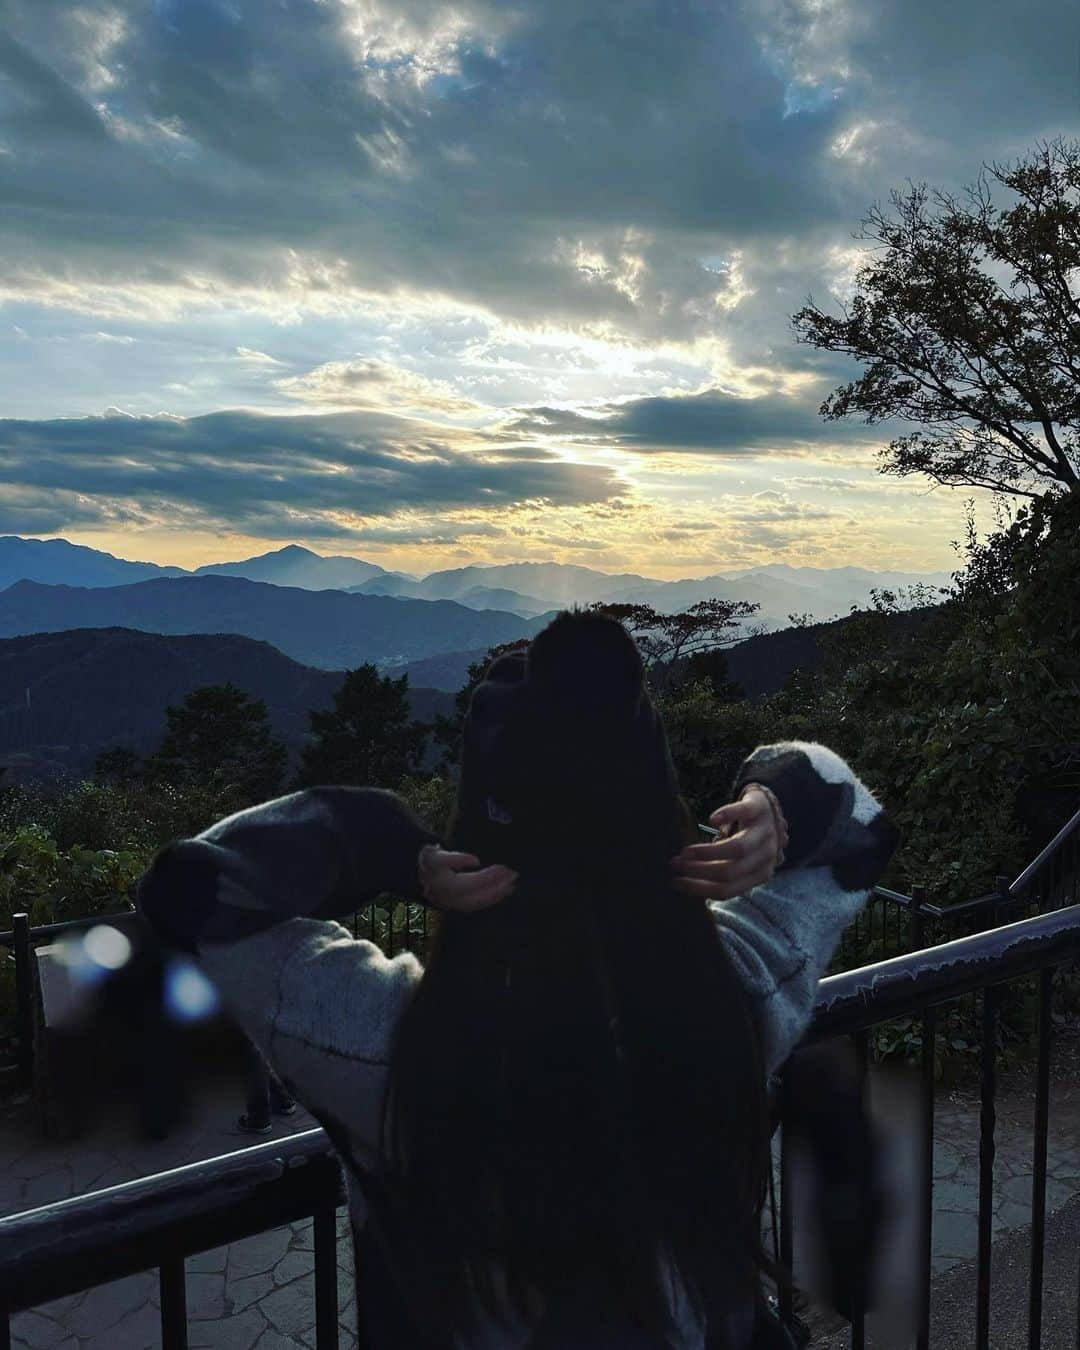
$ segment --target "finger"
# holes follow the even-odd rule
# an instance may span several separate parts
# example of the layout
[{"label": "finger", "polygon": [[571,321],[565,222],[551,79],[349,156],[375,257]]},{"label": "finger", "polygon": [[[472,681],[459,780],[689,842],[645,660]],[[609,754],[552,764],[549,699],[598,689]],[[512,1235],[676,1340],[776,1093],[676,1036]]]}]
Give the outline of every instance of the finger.
[{"label": "finger", "polygon": [[710,823],[716,826],[722,823],[748,824],[767,817],[771,819],[772,811],[768,800],[762,792],[750,790],[736,802],[728,803],[714,811],[710,817]]},{"label": "finger", "polygon": [[447,902],[448,906],[462,912],[469,912],[490,907],[498,903],[513,892],[516,877],[498,878],[481,885],[472,885],[468,890],[457,895],[454,899]]},{"label": "finger", "polygon": [[444,865],[455,871],[479,866],[479,858],[469,853],[455,851],[439,850],[436,860],[439,864]]},{"label": "finger", "polygon": [[516,873],[503,865],[493,864],[478,871],[450,873],[444,879],[442,884],[449,895],[467,895],[476,887],[483,887],[490,884],[500,884],[510,880],[516,880]]},{"label": "finger", "polygon": [[743,830],[728,839],[713,842],[688,844],[676,858],[680,861],[729,860],[734,861],[751,857],[757,851],[766,851],[769,847],[769,835],[765,832]]}]

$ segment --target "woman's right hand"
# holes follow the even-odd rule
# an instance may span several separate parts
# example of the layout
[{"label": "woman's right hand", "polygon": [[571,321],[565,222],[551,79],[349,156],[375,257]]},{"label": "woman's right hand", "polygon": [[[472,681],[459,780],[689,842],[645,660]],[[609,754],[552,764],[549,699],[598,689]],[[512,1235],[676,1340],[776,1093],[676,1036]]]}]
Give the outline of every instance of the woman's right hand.
[{"label": "woman's right hand", "polygon": [[418,876],[422,893],[429,904],[438,909],[460,912],[469,912],[490,907],[504,899],[512,892],[518,874],[501,863],[479,868],[479,858],[467,853],[446,850],[436,844],[429,844],[421,848],[418,857]]},{"label": "woman's right hand", "polygon": [[733,833],[712,842],[688,845],[670,863],[676,875],[673,885],[686,893],[713,900],[730,900],[772,879],[782,849],[787,845],[787,827],[783,817],[775,812],[765,792],[757,785],[747,784],[739,801],[727,804],[710,814],[710,823],[717,828],[733,827]]}]

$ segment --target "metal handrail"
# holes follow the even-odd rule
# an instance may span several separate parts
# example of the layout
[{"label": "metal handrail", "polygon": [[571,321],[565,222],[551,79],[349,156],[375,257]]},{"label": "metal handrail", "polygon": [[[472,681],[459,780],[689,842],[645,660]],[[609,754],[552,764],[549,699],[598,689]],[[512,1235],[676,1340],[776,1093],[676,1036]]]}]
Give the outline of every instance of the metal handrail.
[{"label": "metal handrail", "polygon": [[[133,908],[111,914],[91,915],[50,924],[33,926],[29,930],[29,937],[32,942],[44,937],[52,937],[64,932],[101,923],[113,923],[137,917],[138,911]],[[15,944],[16,934],[14,929],[0,931],[0,947],[10,947]]]},{"label": "metal handrail", "polygon": [[1036,873],[1057,851],[1062,845],[1067,837],[1080,826],[1080,811],[1079,809],[1037,856],[1019,875],[1011,884],[1009,888],[1011,892],[1017,892],[1025,888]]},{"label": "metal handrail", "polygon": [[1072,905],[821,979],[808,1039],[815,1040],[852,1032],[919,1011],[934,1004],[1080,956],[1080,905]]},{"label": "metal handrail", "polygon": [[168,1263],[170,1259],[212,1249],[312,1214],[320,1204],[340,1204],[344,1198],[340,1168],[324,1130],[316,1127],[281,1140],[270,1141],[6,1217],[0,1219],[0,1304],[12,1312]]}]

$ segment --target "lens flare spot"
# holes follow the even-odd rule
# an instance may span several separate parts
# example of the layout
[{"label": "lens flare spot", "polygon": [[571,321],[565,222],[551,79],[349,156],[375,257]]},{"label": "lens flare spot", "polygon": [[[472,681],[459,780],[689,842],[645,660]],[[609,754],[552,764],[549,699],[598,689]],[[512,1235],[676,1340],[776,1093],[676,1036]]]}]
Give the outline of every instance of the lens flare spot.
[{"label": "lens flare spot", "polygon": [[197,967],[188,962],[176,960],[170,963],[165,972],[164,993],[166,1012],[180,1022],[191,1022],[203,1020],[215,1013],[220,1005],[218,995],[213,985]]},{"label": "lens flare spot", "polygon": [[132,953],[132,944],[126,935],[111,925],[99,924],[88,930],[83,939],[83,947],[87,957],[96,965],[107,970],[115,971],[121,968],[130,960]]}]

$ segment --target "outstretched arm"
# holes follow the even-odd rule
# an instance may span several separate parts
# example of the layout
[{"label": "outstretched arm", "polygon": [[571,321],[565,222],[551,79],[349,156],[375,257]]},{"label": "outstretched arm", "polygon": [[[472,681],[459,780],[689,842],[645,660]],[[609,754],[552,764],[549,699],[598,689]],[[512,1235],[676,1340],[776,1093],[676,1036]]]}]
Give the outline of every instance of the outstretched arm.
[{"label": "outstretched arm", "polygon": [[751,998],[759,1024],[768,1072],[780,1065],[801,1037],[812,1015],[818,985],[846,927],[861,910],[899,842],[898,832],[874,797],[841,756],[814,742],[782,742],[757,748],[742,764],[733,787],[734,796],[749,782],[761,782],[776,795],[788,823],[789,839],[785,859],[771,880],[734,899],[712,906],[720,936]]},{"label": "outstretched arm", "polygon": [[335,920],[386,891],[419,900],[418,854],[435,839],[397,795],[376,788],[318,787],[277,798],[222,819],[195,837],[162,848],[138,884],[138,907],[149,925],[168,943],[187,951],[216,985],[225,1006],[299,1098],[325,1122],[344,1113],[343,1126],[358,1157],[373,1150],[393,1031],[422,973],[417,959],[407,952],[388,960],[373,943],[357,940]]}]

